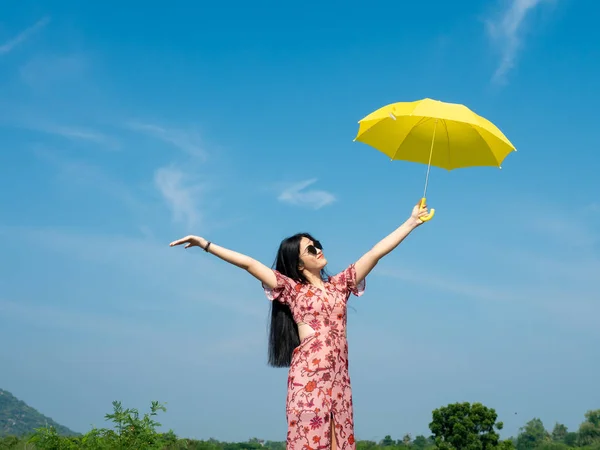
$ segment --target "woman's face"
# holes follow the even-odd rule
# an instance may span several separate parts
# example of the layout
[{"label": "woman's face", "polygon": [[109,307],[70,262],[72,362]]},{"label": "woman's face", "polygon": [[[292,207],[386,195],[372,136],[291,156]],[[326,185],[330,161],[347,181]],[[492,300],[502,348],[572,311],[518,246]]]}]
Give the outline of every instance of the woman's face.
[{"label": "woman's face", "polygon": [[314,272],[319,272],[326,266],[327,260],[323,254],[321,244],[317,241],[313,241],[305,237],[302,237],[299,249],[299,256],[301,261],[301,266],[303,265],[304,269]]}]

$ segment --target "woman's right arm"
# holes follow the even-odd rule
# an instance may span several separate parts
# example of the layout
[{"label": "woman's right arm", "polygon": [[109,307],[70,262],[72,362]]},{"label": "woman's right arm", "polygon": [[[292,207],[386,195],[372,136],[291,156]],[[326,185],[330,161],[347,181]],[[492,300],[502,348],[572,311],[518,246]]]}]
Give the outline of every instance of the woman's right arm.
[{"label": "woman's right arm", "polygon": [[208,248],[208,252],[231,264],[244,269],[260,281],[267,287],[272,289],[277,286],[277,280],[273,270],[256,260],[248,256],[232,250],[223,247],[213,243],[209,243],[206,239],[196,236],[189,236],[175,241],[170,244],[171,247],[184,244],[186,249],[190,247],[197,246],[203,249]]}]

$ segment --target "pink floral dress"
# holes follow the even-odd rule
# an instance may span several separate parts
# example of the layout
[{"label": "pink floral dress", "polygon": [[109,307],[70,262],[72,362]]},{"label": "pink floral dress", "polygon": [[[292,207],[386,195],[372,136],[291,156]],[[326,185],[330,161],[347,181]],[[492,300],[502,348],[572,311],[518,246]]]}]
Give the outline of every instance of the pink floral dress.
[{"label": "pink floral dress", "polygon": [[288,391],[286,405],[286,414],[288,425],[286,450],[306,450],[329,449],[331,444],[331,420],[334,420],[337,447],[342,450],[355,450],[352,394],[348,366],[348,346],[346,337],[347,311],[347,302],[351,293],[359,297],[363,294],[365,286],[364,280],[357,286],[355,268],[353,263],[347,269],[325,281],[325,292],[312,285],[298,283],[275,270],[278,285],[272,289],[264,288],[268,299],[280,302],[289,306],[296,323],[303,322],[311,327],[316,332],[305,338],[293,352],[288,378]]}]

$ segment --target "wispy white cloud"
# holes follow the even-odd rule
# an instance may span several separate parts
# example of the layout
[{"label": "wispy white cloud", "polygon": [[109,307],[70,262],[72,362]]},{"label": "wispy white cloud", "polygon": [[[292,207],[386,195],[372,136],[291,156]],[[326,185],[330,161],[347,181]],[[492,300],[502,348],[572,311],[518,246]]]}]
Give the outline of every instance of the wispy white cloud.
[{"label": "wispy white cloud", "polygon": [[59,177],[63,180],[71,185],[84,185],[89,186],[118,200],[129,209],[142,213],[145,209],[145,205],[129,186],[120,180],[113,177],[106,173],[101,167],[79,160],[72,159],[61,156],[58,152],[41,147],[34,150],[36,156],[56,169]]},{"label": "wispy white cloud", "polygon": [[76,139],[87,140],[97,142],[104,142],[107,140],[107,136],[97,132],[86,129],[63,126],[46,126],[38,128],[41,131],[71,139]]},{"label": "wispy white cloud", "polygon": [[555,248],[553,252],[542,253],[523,248],[504,246],[492,253],[496,261],[512,266],[512,270],[527,274],[531,282],[537,281],[543,283],[545,288],[552,290],[556,289],[560,286],[567,286],[572,294],[579,289],[596,289],[597,278],[600,271],[600,258],[593,254],[593,248],[588,252],[577,251],[569,253],[557,252]]},{"label": "wispy white cloud", "polygon": [[600,243],[600,229],[597,222],[597,218],[594,212],[595,204],[591,203],[576,202],[569,204],[561,204],[537,197],[527,197],[521,202],[505,205],[499,208],[502,213],[503,217],[496,217],[495,220],[502,220],[506,217],[518,218],[522,216],[522,205],[527,203],[527,218],[523,220],[512,221],[506,224],[505,231],[522,236],[526,234],[528,238],[544,246],[547,252],[556,251],[577,251],[580,260],[596,251],[593,247]]},{"label": "wispy white cloud", "polygon": [[68,87],[73,87],[73,83],[85,81],[84,76],[89,66],[89,60],[85,55],[79,54],[70,54],[68,55],[40,55],[33,58],[19,68],[20,76],[22,81],[33,88],[45,88],[59,84],[63,84],[68,83]]},{"label": "wispy white cloud", "polygon": [[487,21],[487,29],[489,34],[492,39],[499,47],[501,54],[501,59],[493,77],[493,81],[502,83],[505,82],[507,73],[514,67],[518,53],[521,49],[523,39],[522,35],[525,20],[527,16],[535,8],[542,4],[553,0],[510,0],[507,7],[498,16]]},{"label": "wispy white cloud", "polygon": [[79,141],[85,141],[101,145],[103,148],[113,150],[118,147],[118,143],[116,139],[104,133],[88,128],[49,124],[39,123],[22,125],[24,128],[60,137],[70,140]]},{"label": "wispy white cloud", "polygon": [[[594,204],[581,204],[561,205],[542,199],[528,198],[518,203],[498,208],[502,215],[503,231],[474,244],[471,248],[462,246],[459,258],[465,259],[459,270],[452,268],[444,269],[433,266],[417,268],[413,265],[388,267],[385,263],[373,273],[417,286],[422,292],[432,291],[462,299],[491,305],[495,304],[504,310],[519,311],[526,309],[548,317],[557,326],[564,327],[570,331],[580,330],[597,335],[597,325],[594,320],[600,313],[597,282],[600,271],[600,235],[595,214],[582,214],[586,211],[593,212]],[[527,204],[527,218],[521,220],[523,213],[523,204]],[[507,221],[506,216],[517,219]]]},{"label": "wispy white cloud", "polygon": [[175,128],[168,128],[154,124],[136,122],[132,122],[126,125],[131,130],[143,133],[160,140],[175,147],[191,156],[206,159],[207,155],[198,132],[194,130],[186,130]]},{"label": "wispy white cloud", "polygon": [[458,279],[444,276],[440,274],[435,274],[425,271],[418,271],[405,268],[397,268],[379,268],[376,273],[383,276],[394,278],[413,284],[426,287],[438,291],[459,295],[463,297],[487,301],[507,301],[515,299],[513,293],[496,288],[485,286],[468,279]]},{"label": "wispy white cloud", "polygon": [[6,42],[0,46],[0,55],[9,53],[19,45],[25,41],[31,36],[45,27],[50,21],[50,17],[44,17],[37,22],[33,25],[24,30],[11,39]]},{"label": "wispy white cloud", "polygon": [[179,350],[176,354],[183,356],[187,354],[186,349],[194,352],[196,356],[217,357],[241,355],[248,351],[250,347],[257,348],[263,343],[264,337],[256,333],[238,332],[234,336],[228,335],[213,342],[208,347],[198,335],[192,335],[182,330],[177,330],[177,324],[159,332],[153,324],[142,319],[132,320],[130,316],[123,314],[104,314],[90,311],[78,310],[60,305],[20,302],[0,298],[0,314],[4,317],[26,325],[44,329],[60,330],[79,335],[92,335],[118,337],[153,343],[153,349],[163,349],[167,352],[173,353],[173,347],[177,346]]},{"label": "wispy white cloud", "polygon": [[336,200],[335,196],[331,193],[323,190],[309,189],[305,189],[317,182],[316,178],[293,184],[287,187],[279,194],[278,199],[279,201],[293,205],[307,207],[315,209],[319,209],[332,203]]},{"label": "wispy white cloud", "polygon": [[22,320],[24,319],[39,326],[49,325],[53,328],[64,329],[89,333],[105,333],[131,335],[137,335],[143,332],[151,334],[153,330],[150,325],[145,326],[139,322],[134,323],[127,317],[120,317],[103,314],[79,311],[50,304],[31,304],[13,301],[0,298],[0,313],[4,316]]},{"label": "wispy white cloud", "polygon": [[[511,309],[517,311],[529,308],[549,314],[554,322],[571,329],[588,332],[598,336],[596,318],[600,312],[600,308],[596,300],[597,295],[596,280],[600,262],[589,260],[579,265],[579,269],[568,270],[567,264],[562,265],[553,258],[528,252],[520,252],[521,257],[510,260],[511,267],[502,268],[503,278],[493,285],[479,280],[474,276],[455,273],[446,274],[425,268],[417,270],[400,267],[388,268],[379,268],[375,274],[396,279],[419,287],[420,295],[427,295],[431,291],[454,296],[465,300],[501,304],[504,310]],[[516,275],[529,277],[529,282],[524,283],[515,279]],[[515,257],[519,252],[512,252]]]},{"label": "wispy white cloud", "polygon": [[543,217],[533,216],[529,221],[528,226],[532,229],[536,231],[563,243],[571,247],[590,247],[600,242],[600,233],[590,227],[584,222],[579,221],[583,218],[578,214],[573,211],[572,215],[562,216],[547,216]]},{"label": "wispy white cloud", "polygon": [[502,209],[503,215],[518,218],[522,216],[522,204],[531,204],[525,220],[518,220],[506,223],[502,238],[503,244],[498,245],[498,236],[489,241],[480,242],[471,250],[463,249],[463,257],[470,259],[464,252],[471,252],[478,263],[462,265],[460,272],[450,270],[445,273],[432,267],[419,269],[408,267],[378,268],[376,273],[418,286],[422,289],[431,290],[479,302],[495,302],[512,309],[529,308],[549,314],[561,325],[576,330],[581,326],[597,334],[597,327],[589,317],[596,317],[600,312],[597,300],[597,281],[600,270],[600,256],[597,245],[600,241],[600,235],[591,215],[590,221],[582,220],[581,212],[593,208],[579,205],[568,207],[535,201],[535,199]]},{"label": "wispy white cloud", "polygon": [[[236,271],[240,269],[225,266],[211,258],[201,258],[192,264],[181,249],[170,248],[168,244],[174,238],[160,240],[132,235],[105,234],[69,229],[37,227],[0,227],[0,237],[10,236],[24,242],[34,243],[40,254],[47,252],[56,260],[71,260],[81,266],[94,267],[98,270],[105,269],[111,274],[118,274],[126,277],[120,289],[125,296],[133,290],[135,294],[122,305],[132,311],[153,309],[178,310],[195,310],[203,304],[244,317],[250,317],[258,320],[265,319],[265,300],[255,280]],[[263,303],[250,301],[239,294],[240,286],[257,286],[258,292],[249,296],[264,299]],[[95,271],[81,275],[80,283],[84,285],[97,281]],[[241,278],[235,285],[230,284],[232,271]],[[148,297],[148,290],[158,298],[158,304]],[[146,280],[142,286],[138,286],[140,279]],[[221,300],[225,297],[230,297],[227,302]],[[198,282],[203,286],[199,291]]]},{"label": "wispy white cloud", "polygon": [[163,167],[156,170],[154,180],[157,188],[168,205],[172,212],[174,221],[181,223],[190,228],[199,224],[201,220],[201,215],[199,211],[198,204],[201,199],[201,195],[205,189],[205,185],[193,182],[188,174],[178,169],[171,167]]}]

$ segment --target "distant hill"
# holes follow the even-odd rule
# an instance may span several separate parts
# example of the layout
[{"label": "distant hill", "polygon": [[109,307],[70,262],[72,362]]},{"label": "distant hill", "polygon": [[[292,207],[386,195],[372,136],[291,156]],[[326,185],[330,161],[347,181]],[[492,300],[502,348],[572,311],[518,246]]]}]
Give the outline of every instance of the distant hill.
[{"label": "distant hill", "polygon": [[78,434],[64,426],[60,425],[50,418],[43,415],[22,401],[13,396],[10,392],[0,389],[0,437],[10,435],[21,436],[29,434],[33,432],[35,428],[43,427],[47,425],[55,427],[58,433],[65,436]]}]

